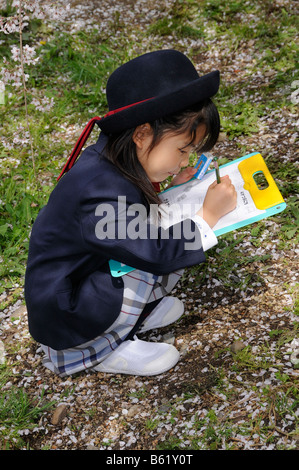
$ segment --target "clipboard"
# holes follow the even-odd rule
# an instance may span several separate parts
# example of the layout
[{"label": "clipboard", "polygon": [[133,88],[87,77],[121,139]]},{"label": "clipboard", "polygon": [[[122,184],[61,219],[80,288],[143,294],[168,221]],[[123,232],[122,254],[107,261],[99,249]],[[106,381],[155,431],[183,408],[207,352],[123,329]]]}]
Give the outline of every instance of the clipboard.
[{"label": "clipboard", "polygon": [[[281,212],[286,208],[286,204],[263,158],[259,152],[254,152],[219,167],[220,175],[229,174],[236,189],[238,196],[237,208],[227,215],[221,218],[213,228],[214,233],[217,237]],[[215,179],[215,171],[209,170],[206,174],[200,181],[194,177],[189,181],[180,185],[172,187],[163,191],[160,195],[164,209],[176,207],[183,208],[172,214],[173,218],[168,221],[169,225],[176,223],[192,215],[201,207],[207,188]],[[117,277],[122,276],[136,269],[114,260],[110,260],[109,265],[112,276]],[[263,177],[263,185],[259,185],[257,177]],[[184,212],[184,204],[187,206],[192,213]],[[195,201],[199,192],[201,192],[201,200]]]}]

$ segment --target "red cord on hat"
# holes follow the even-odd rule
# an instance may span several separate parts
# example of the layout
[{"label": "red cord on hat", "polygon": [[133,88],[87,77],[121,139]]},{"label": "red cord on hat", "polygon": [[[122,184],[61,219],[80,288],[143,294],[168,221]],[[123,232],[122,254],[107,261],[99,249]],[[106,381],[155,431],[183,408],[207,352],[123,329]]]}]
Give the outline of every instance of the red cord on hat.
[{"label": "red cord on hat", "polygon": [[[80,153],[96,122],[101,120],[101,117],[93,117],[88,123],[78,139],[74,148],[71,154],[57,179],[57,182],[61,178],[63,174],[67,172],[74,164]],[[104,117],[105,118],[131,107],[149,100],[153,98],[149,98],[144,100],[128,105],[124,107],[109,111]]]},{"label": "red cord on hat", "polygon": [[57,180],[58,181],[62,176],[65,173],[72,167],[80,153],[83,146],[90,134],[96,122],[97,121],[101,119],[100,117],[95,117],[90,120],[81,134],[73,150]]}]

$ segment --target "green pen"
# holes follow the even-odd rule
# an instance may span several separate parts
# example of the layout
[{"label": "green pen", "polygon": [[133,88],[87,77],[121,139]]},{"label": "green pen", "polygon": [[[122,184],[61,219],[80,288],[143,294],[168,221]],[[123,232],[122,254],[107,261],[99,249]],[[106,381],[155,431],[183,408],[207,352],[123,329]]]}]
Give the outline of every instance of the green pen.
[{"label": "green pen", "polygon": [[219,169],[217,160],[215,159],[217,158],[214,158],[213,163],[215,168],[216,174],[217,184],[220,184],[221,182]]}]

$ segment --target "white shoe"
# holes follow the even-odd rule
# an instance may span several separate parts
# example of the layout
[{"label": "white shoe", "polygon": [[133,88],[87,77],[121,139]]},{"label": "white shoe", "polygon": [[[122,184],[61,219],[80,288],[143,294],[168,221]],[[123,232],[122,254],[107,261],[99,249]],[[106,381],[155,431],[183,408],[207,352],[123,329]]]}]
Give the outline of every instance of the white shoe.
[{"label": "white shoe", "polygon": [[118,374],[126,374],[142,376],[148,376],[157,375],[165,372],[175,366],[179,359],[180,355],[176,348],[170,344],[147,342],[140,340],[135,337],[135,339],[125,341],[103,361],[92,368],[96,371]]},{"label": "white shoe", "polygon": [[176,321],[183,315],[184,311],[184,304],[180,300],[175,297],[164,297],[161,301],[156,307],[149,315],[144,321],[138,333],[142,333],[156,328],[160,328],[168,325]]}]

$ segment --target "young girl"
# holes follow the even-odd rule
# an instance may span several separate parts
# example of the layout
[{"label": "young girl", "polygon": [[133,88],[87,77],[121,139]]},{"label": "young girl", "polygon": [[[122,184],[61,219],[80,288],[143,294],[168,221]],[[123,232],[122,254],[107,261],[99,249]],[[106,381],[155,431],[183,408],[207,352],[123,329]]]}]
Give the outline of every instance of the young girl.
[{"label": "young girl", "polygon": [[[216,71],[200,77],[189,59],[183,54],[174,50],[162,50],[145,54],[119,67],[108,80],[106,93],[110,111],[102,118],[93,118],[82,134],[55,187],[46,206],[39,213],[32,230],[25,282],[25,291],[30,333],[40,343],[45,355],[44,365],[61,376],[69,375],[86,369],[104,372],[143,375],[161,374],[173,367],[179,359],[179,353],[174,346],[165,343],[147,342],[137,338],[136,333],[168,325],[180,318],[184,310],[182,301],[168,295],[180,278],[184,268],[205,261],[205,251],[216,244],[217,240],[212,230],[218,219],[236,207],[236,192],[228,177],[222,178],[221,184],[214,183],[210,186],[201,209],[193,217],[165,230],[149,221],[150,208],[159,205],[158,184],[171,176],[175,185],[189,180],[195,172],[188,165],[190,152],[210,150],[216,142],[219,134],[219,118],[217,110],[210,98],[218,91],[220,73]],[[109,260],[116,260],[135,269],[121,277],[112,277],[109,265]],[[97,143],[85,149],[80,158],[76,160],[85,141],[95,123],[102,129]],[[136,232],[135,208],[144,208],[143,218]]]}]

